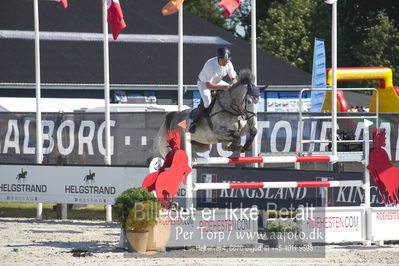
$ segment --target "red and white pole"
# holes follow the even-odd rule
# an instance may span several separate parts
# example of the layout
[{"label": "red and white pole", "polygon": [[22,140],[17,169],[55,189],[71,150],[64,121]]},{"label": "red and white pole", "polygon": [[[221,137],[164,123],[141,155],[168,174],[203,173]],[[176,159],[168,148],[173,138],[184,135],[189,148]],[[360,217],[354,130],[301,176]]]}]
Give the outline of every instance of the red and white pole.
[{"label": "red and white pole", "polygon": [[278,163],[285,163],[308,162],[341,162],[345,161],[358,162],[363,160],[363,154],[348,154],[346,155],[342,155],[336,156],[332,155],[320,156],[278,156],[256,157],[237,157],[233,158],[221,157],[197,158],[193,161],[193,165],[216,164],[228,164],[251,163],[265,163],[269,164]]},{"label": "red and white pole", "polygon": [[349,180],[345,181],[301,181],[279,182],[242,182],[220,183],[193,183],[193,191],[202,190],[206,190],[211,189],[215,190],[226,189],[252,188],[285,188],[308,187],[359,187],[363,186],[363,181],[359,180]]}]

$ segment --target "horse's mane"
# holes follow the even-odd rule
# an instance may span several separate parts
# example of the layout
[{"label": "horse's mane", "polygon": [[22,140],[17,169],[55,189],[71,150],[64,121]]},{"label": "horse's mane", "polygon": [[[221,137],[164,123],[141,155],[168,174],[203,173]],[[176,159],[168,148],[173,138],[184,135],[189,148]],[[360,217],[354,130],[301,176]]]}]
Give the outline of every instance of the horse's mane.
[{"label": "horse's mane", "polygon": [[238,77],[238,83],[243,84],[248,84],[253,83],[255,78],[250,69],[244,69],[240,71]]},{"label": "horse's mane", "polygon": [[238,82],[232,85],[232,89],[234,89],[238,87],[242,87],[242,85],[253,84],[255,78],[250,69],[243,69],[239,71],[238,80]]}]

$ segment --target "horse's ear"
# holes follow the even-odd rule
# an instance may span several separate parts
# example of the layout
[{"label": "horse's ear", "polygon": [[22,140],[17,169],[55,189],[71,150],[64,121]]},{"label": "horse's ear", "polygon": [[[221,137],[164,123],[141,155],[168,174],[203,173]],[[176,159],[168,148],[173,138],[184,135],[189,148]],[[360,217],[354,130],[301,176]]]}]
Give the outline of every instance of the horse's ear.
[{"label": "horse's ear", "polygon": [[269,85],[267,85],[259,88],[260,92],[263,92],[267,89]]}]

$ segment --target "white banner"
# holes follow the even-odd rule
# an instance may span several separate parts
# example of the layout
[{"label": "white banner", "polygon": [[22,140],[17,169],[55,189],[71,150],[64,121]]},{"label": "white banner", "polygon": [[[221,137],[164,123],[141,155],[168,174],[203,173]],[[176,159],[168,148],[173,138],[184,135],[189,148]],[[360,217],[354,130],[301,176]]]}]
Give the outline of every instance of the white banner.
[{"label": "white banner", "polygon": [[377,241],[382,240],[399,240],[399,208],[389,207],[384,207],[382,208],[371,208],[371,240]]},{"label": "white banner", "polygon": [[362,241],[365,240],[365,225],[364,221],[365,209],[362,207],[328,207],[324,208],[307,208],[303,209],[302,230],[308,235],[312,235],[312,232],[317,232],[318,238],[306,239],[310,242],[321,242],[325,243],[346,242]]},{"label": "white banner", "polygon": [[[125,190],[131,187],[140,187],[144,178],[148,173],[148,168],[126,167],[78,166],[56,166],[34,165],[0,165],[0,201],[15,202],[71,203],[72,204],[113,204],[115,198]],[[179,193],[186,193],[180,189]]]}]

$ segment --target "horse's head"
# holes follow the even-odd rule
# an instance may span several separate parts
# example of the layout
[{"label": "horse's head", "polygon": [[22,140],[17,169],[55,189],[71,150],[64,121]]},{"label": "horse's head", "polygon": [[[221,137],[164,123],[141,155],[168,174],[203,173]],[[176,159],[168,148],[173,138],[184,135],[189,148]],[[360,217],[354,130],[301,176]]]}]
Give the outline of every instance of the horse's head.
[{"label": "horse's head", "polygon": [[238,82],[231,88],[233,100],[237,101],[241,101],[241,106],[248,111],[252,112],[256,112],[257,108],[257,104],[259,103],[260,99],[260,94],[266,87],[259,88],[254,85],[254,76],[250,69],[244,69],[240,71],[238,78]]},{"label": "horse's head", "polygon": [[254,81],[254,76],[251,71],[252,70],[246,69],[244,69],[240,71],[238,78],[238,82],[234,84],[230,90],[230,93],[234,101],[242,101],[244,104],[244,97],[246,97],[247,104],[257,103],[259,100],[260,93],[254,85],[253,83]]},{"label": "horse's head", "polygon": [[[248,119],[256,115],[257,109],[257,105],[260,99],[260,92],[265,88],[259,88],[254,85],[254,76],[250,69],[244,69],[240,71],[238,78],[238,82],[236,83],[227,91],[222,92],[219,100],[223,105],[232,109],[232,113],[244,117]],[[226,97],[223,95],[230,95]]]}]

